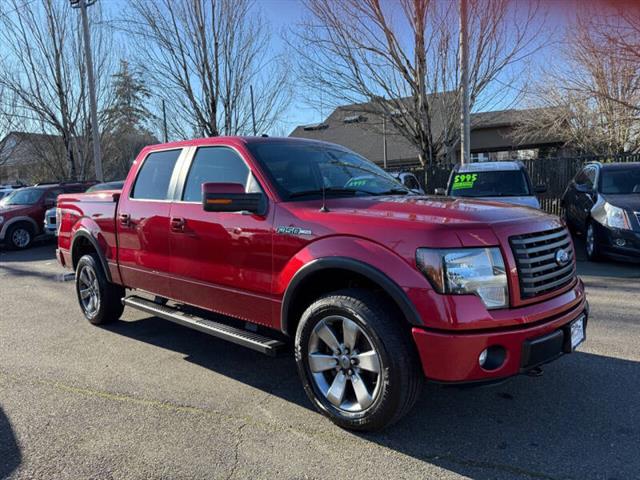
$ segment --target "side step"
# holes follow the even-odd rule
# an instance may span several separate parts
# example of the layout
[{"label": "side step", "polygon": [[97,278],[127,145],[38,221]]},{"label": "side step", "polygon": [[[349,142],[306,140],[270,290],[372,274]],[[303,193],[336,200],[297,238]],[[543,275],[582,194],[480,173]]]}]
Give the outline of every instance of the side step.
[{"label": "side step", "polygon": [[157,303],[151,300],[135,296],[129,296],[122,299],[124,305],[137,309],[183,326],[188,327],[257,351],[275,357],[285,346],[284,342],[222,323],[217,322],[183,312],[175,308]]}]

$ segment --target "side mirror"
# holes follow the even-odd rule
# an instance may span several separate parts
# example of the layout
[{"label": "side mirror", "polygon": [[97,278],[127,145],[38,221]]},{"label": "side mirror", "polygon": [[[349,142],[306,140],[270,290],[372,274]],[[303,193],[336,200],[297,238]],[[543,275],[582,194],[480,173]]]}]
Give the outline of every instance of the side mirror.
[{"label": "side mirror", "polygon": [[546,185],[542,184],[538,185],[537,184],[534,188],[535,193],[537,194],[541,194],[546,193],[548,189]]},{"label": "side mirror", "polygon": [[580,193],[593,193],[593,188],[587,184],[576,184],[576,191]]},{"label": "side mirror", "polygon": [[266,199],[263,193],[246,193],[243,185],[234,183],[220,183],[208,182],[202,184],[202,198],[204,211],[213,212],[247,212],[262,215],[266,212]]},{"label": "side mirror", "polygon": [[434,191],[435,195],[442,196],[446,196],[446,189],[444,188],[436,188]]}]

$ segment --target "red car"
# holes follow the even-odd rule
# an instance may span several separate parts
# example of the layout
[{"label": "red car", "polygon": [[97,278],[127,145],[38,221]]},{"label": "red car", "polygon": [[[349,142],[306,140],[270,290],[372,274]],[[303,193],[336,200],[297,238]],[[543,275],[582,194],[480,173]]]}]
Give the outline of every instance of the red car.
[{"label": "red car", "polygon": [[0,200],[0,242],[5,243],[15,249],[24,249],[29,247],[35,237],[43,233],[43,223],[46,210],[55,206],[58,194],[74,192],[83,192],[96,182],[53,183],[39,184],[32,187],[27,187],[14,190]]},{"label": "red car", "polygon": [[[146,147],[134,163],[121,191],[60,196],[59,262],[76,271],[76,291],[82,311],[91,323],[100,324],[118,319],[126,305],[272,355],[291,340],[304,389],[315,406],[341,427],[363,430],[378,429],[401,418],[417,400],[424,379],[444,383],[492,383],[528,371],[573,350],[584,340],[588,309],[582,281],[576,276],[573,244],[565,225],[556,217],[531,209],[484,201],[416,195],[372,163],[341,146],[298,139],[219,137]],[[137,291],[126,297],[125,288]]]}]

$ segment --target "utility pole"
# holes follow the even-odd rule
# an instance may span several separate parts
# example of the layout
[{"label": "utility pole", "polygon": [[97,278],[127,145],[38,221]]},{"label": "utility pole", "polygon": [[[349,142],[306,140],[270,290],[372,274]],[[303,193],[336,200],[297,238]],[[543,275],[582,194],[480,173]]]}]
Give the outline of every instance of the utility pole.
[{"label": "utility pole", "polygon": [[252,85],[250,85],[250,89],[251,109],[252,120],[253,132],[253,136],[257,136],[255,117],[255,113],[254,98],[253,89]]},{"label": "utility pole", "polygon": [[166,100],[162,99],[162,109],[163,125],[163,129],[164,143],[168,143],[168,131],[167,127],[166,108],[165,101]]},{"label": "utility pole", "polygon": [[92,137],[95,171],[96,181],[104,181],[103,173],[99,130],[97,112],[97,105],[92,55],[89,27],[86,8],[94,4],[98,0],[70,0],[72,8],[79,8],[81,12],[81,16],[83,32],[85,57],[88,81]]},{"label": "utility pole", "polygon": [[459,0],[460,27],[459,32],[460,59],[461,85],[461,139],[460,143],[461,149],[461,164],[470,163],[471,159],[470,150],[471,145],[470,130],[470,106],[469,89],[468,66],[468,0]]},{"label": "utility pole", "polygon": [[386,116],[383,111],[382,118],[382,123],[383,145],[383,167],[386,171],[387,167],[388,155],[387,147],[386,126]]}]

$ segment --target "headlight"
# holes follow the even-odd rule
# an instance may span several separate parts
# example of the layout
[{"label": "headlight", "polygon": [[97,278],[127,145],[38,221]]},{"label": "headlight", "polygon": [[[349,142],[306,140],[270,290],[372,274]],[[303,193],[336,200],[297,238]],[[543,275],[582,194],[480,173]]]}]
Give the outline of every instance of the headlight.
[{"label": "headlight", "polygon": [[604,225],[614,228],[623,229],[630,229],[629,221],[626,214],[624,210],[620,208],[605,202],[604,205],[605,216],[604,219]]},{"label": "headlight", "polygon": [[499,248],[492,248],[437,249],[423,248],[418,249],[416,253],[417,265],[438,292],[444,294],[473,294],[479,297],[488,309],[503,308],[508,306],[508,290],[506,272],[503,259]]}]

